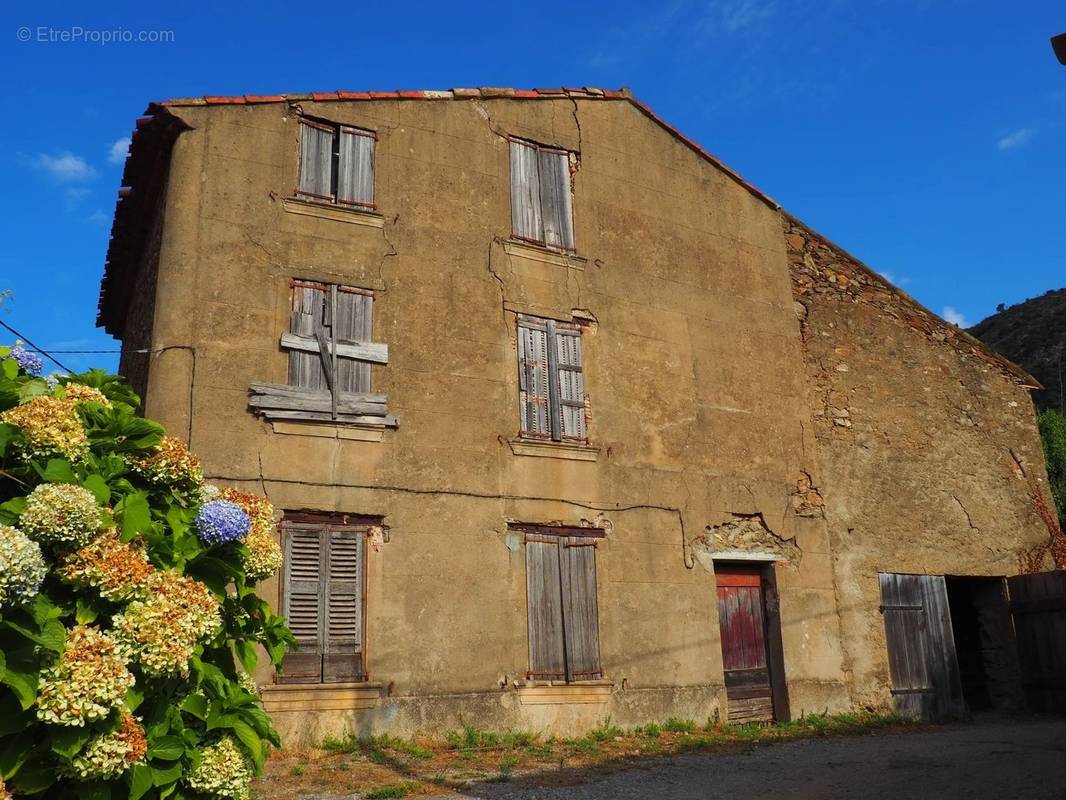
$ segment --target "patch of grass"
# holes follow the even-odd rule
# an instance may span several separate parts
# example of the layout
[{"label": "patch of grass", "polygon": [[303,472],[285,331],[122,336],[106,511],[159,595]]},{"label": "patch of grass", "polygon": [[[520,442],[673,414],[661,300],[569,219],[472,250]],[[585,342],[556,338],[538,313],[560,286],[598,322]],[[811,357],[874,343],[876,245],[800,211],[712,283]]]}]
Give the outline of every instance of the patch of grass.
[{"label": "patch of grass", "polygon": [[590,736],[585,736],[580,738],[569,740],[567,743],[574,752],[585,755],[596,755],[599,751],[598,740]]},{"label": "patch of grass", "polygon": [[500,746],[500,736],[493,732],[481,730],[469,724],[465,724],[461,730],[447,733],[445,739],[450,748],[460,750],[469,750],[494,748]]},{"label": "patch of grass", "polygon": [[587,736],[598,742],[603,742],[608,741],[623,735],[623,731],[619,728],[611,723],[611,718],[607,717],[601,725],[591,730]]},{"label": "patch of grass", "polygon": [[671,717],[661,724],[662,731],[677,733],[685,733],[689,734],[694,733],[697,729],[697,724],[691,720],[684,720]]},{"label": "patch of grass", "polygon": [[384,785],[372,789],[366,792],[365,797],[369,800],[382,800],[386,798],[403,798],[413,793],[419,788],[417,783],[411,782],[403,782],[401,783]]},{"label": "patch of grass", "polygon": [[652,738],[656,739],[660,737],[662,729],[657,723],[649,723],[644,726],[635,729],[636,733],[647,738]]},{"label": "patch of grass", "polygon": [[303,764],[299,764],[291,767],[288,774],[295,776],[301,776],[305,774],[306,768]]}]

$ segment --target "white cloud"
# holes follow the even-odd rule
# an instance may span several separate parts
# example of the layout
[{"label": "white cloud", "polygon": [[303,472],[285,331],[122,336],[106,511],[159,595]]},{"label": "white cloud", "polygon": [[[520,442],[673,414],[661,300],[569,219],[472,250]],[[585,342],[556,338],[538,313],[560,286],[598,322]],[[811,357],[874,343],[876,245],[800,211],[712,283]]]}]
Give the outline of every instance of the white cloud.
[{"label": "white cloud", "polygon": [[128,151],[131,141],[130,137],[123,137],[110,144],[108,155],[108,163],[113,164],[120,164],[124,163],[127,157]]},{"label": "white cloud", "polygon": [[63,191],[67,210],[70,211],[77,209],[85,198],[91,194],[91,190],[85,187],[74,186],[76,187],[68,187]]},{"label": "white cloud", "polygon": [[30,165],[45,172],[57,181],[66,182],[76,182],[88,180],[96,176],[96,169],[82,158],[68,151],[64,151],[55,155],[39,154],[30,160]]},{"label": "white cloud", "polygon": [[101,209],[97,208],[86,218],[86,221],[96,224],[105,224],[111,221],[111,217]]},{"label": "white cloud", "polygon": [[950,305],[942,308],[941,316],[947,321],[961,328],[968,328],[970,324],[963,314]]},{"label": "white cloud", "polygon": [[1004,151],[1022,147],[1032,140],[1036,133],[1035,129],[1025,128],[1021,128],[1006,135],[999,139],[997,145],[999,150]]}]

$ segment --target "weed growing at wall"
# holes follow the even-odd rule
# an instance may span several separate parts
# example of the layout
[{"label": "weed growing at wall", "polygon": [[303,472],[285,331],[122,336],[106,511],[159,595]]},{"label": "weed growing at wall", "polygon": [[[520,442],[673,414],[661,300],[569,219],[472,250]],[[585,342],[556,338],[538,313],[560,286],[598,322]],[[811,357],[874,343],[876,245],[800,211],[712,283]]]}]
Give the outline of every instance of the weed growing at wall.
[{"label": "weed growing at wall", "polygon": [[1066,529],[1066,416],[1054,410],[1048,409],[1040,414],[1038,420],[1047,467],[1051,491],[1056,503],[1061,526]]},{"label": "weed growing at wall", "polygon": [[0,798],[30,796],[100,800],[138,800],[142,798],[248,798],[251,777],[261,771],[268,747],[280,743],[250,678],[261,644],[276,667],[293,640],[284,622],[254,593],[255,584],[280,568],[281,554],[273,536],[274,510],[267,499],[239,491],[205,486],[198,459],[157,424],[136,416],[137,398],[121,379],[98,371],[55,379],[38,378],[41,364],[20,348],[0,348]]}]

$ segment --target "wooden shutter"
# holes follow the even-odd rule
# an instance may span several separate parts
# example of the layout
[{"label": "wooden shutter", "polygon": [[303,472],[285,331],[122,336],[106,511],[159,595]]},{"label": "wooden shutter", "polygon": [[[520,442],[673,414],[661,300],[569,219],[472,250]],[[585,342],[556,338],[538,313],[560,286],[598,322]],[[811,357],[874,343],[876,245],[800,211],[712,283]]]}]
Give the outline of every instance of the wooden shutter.
[{"label": "wooden shutter", "polygon": [[334,195],[333,182],[333,165],[335,132],[331,127],[301,119],[300,126],[300,154],[298,194],[316,199],[332,201]]},{"label": "wooden shutter", "polygon": [[540,206],[543,228],[542,240],[547,244],[571,250],[574,248],[572,220],[571,179],[569,167],[569,155],[564,152],[542,149],[538,152],[540,192]]},{"label": "wooden shutter", "polygon": [[602,677],[598,643],[598,612],[595,551],[595,539],[584,537],[561,537],[559,548],[560,574],[566,652],[567,680],[588,680]]},{"label": "wooden shutter", "polygon": [[538,151],[535,146],[511,139],[510,146],[512,223],[514,236],[539,242],[544,241],[544,230],[541,212],[541,196]]},{"label": "wooden shutter", "polygon": [[324,611],[322,599],[325,587],[324,575],[326,550],[319,526],[284,525],[283,613],[299,645],[299,649],[285,656],[280,682],[318,682],[322,676],[323,630]]},{"label": "wooden shutter", "polygon": [[566,656],[563,629],[562,597],[558,537],[542,536],[527,533],[525,549],[526,555],[529,661],[529,678],[547,680],[566,678]]},{"label": "wooden shutter", "polygon": [[326,612],[325,637],[322,677],[323,682],[348,682],[364,680],[362,652],[364,560],[366,528],[342,528],[330,526],[326,531],[328,538],[328,577],[325,595]]},{"label": "wooden shutter", "polygon": [[[294,285],[292,291],[292,312],[290,322],[290,333],[313,338],[325,319],[326,309],[325,299],[326,295],[325,286],[301,282]],[[321,359],[319,354],[293,349],[289,351],[288,385],[320,391],[329,389]]]},{"label": "wooden shutter", "polygon": [[555,355],[553,367],[557,375],[558,397],[552,413],[559,417],[559,432],[561,438],[585,440],[587,436],[585,410],[585,397],[582,364],[582,343],[580,329],[555,326],[553,341]]},{"label": "wooden shutter", "polygon": [[342,126],[339,130],[338,161],[337,203],[374,208],[374,152],[375,138],[371,132]]},{"label": "wooden shutter", "polygon": [[521,432],[526,435],[546,438],[551,435],[549,396],[547,330],[544,321],[520,318],[518,325],[519,381]]},{"label": "wooden shutter", "polygon": [[[372,323],[373,297],[366,293],[358,293],[341,289],[337,297],[337,316],[334,322],[333,333],[338,340],[344,340],[367,343],[372,341]],[[358,393],[371,392],[371,366],[369,362],[344,357],[338,361],[337,387],[340,392]]]}]

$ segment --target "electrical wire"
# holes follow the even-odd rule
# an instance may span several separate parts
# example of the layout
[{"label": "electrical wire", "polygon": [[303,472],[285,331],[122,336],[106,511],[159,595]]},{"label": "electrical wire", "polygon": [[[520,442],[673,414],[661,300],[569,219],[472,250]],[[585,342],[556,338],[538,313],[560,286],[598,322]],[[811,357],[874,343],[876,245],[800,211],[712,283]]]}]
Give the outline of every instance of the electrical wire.
[{"label": "electrical wire", "polygon": [[30,339],[0,319],[0,325],[12,333],[19,339],[23,341],[34,351],[43,355],[66,372],[72,373],[75,371],[66,366],[47,351],[42,349],[29,340]]}]

